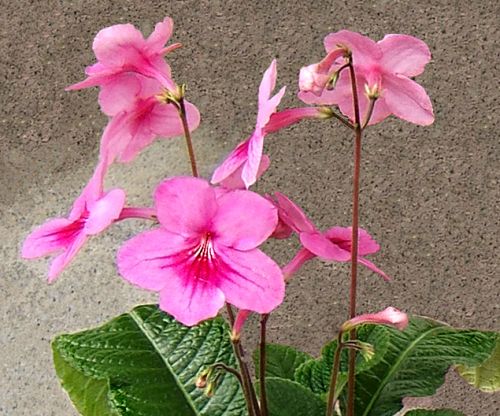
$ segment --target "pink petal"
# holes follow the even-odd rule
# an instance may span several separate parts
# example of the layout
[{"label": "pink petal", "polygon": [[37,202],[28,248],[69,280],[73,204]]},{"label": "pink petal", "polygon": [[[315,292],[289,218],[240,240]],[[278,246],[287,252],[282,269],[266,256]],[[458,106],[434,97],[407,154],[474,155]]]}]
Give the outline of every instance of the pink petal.
[{"label": "pink petal", "polygon": [[[242,174],[244,165],[242,165],[228,176],[220,182],[220,185],[228,189],[246,189],[246,186],[242,178]],[[270,159],[268,155],[263,154],[261,160],[257,173],[256,177],[257,181],[265,172],[269,168],[270,164]]]},{"label": "pink petal", "polygon": [[187,177],[176,177],[163,181],[156,189],[154,197],[158,215],[159,222],[164,226],[166,230],[183,235],[191,235],[205,232],[208,229],[217,210],[216,196],[214,191],[207,181],[199,178]]},{"label": "pink petal", "polygon": [[273,204],[261,196],[253,192],[244,190],[234,190],[219,197],[217,201],[219,208],[212,222],[212,228],[215,234],[214,238],[217,244],[241,250],[247,250],[252,249],[260,245],[271,235],[275,228],[278,220],[277,211]]},{"label": "pink petal", "polygon": [[209,282],[199,279],[190,279],[179,276],[168,280],[160,293],[160,308],[174,316],[175,319],[187,326],[193,326],[204,320],[215,317],[226,302],[223,292]]},{"label": "pink petal", "polygon": [[125,140],[124,142],[125,146],[118,156],[117,161],[121,163],[128,163],[134,160],[141,151],[151,145],[157,137],[149,128],[148,124],[142,120],[131,120],[135,123],[128,128],[130,128],[128,137],[126,136],[128,140],[125,144]]},{"label": "pink petal", "polygon": [[310,92],[316,95],[320,95],[322,91],[326,86],[331,76],[336,70],[333,66],[338,59],[344,55],[345,51],[341,48],[331,50],[323,60],[316,64],[314,64],[301,68],[299,75],[299,88],[301,91]]},{"label": "pink petal", "polygon": [[354,65],[368,66],[382,58],[382,52],[379,46],[371,39],[358,33],[345,30],[341,30],[341,31],[327,35],[324,40],[325,48],[328,52],[335,49],[346,46],[352,51]]},{"label": "pink petal", "polygon": [[403,76],[393,75],[385,75],[383,79],[383,98],[387,106],[393,114],[402,119],[420,125],[429,125],[433,123],[434,119],[432,104],[428,96],[423,87],[410,79]]},{"label": "pink petal", "polygon": [[56,257],[52,262],[49,271],[48,278],[48,282],[51,283],[56,279],[63,270],[71,261],[82,247],[88,238],[83,232],[76,235],[70,246],[61,254]]},{"label": "pink petal", "polygon": [[381,62],[387,72],[395,74],[401,74],[409,77],[413,77],[422,73],[426,64],[431,60],[431,53],[426,43],[419,39],[412,36],[399,34],[388,34],[378,44],[384,54]]},{"label": "pink petal", "polygon": [[99,233],[105,229],[110,225],[119,217],[125,202],[125,192],[121,189],[113,189],[107,193],[98,200],[90,204],[90,211],[89,216],[85,222],[84,231],[87,235],[94,235]]},{"label": "pink petal", "polygon": [[258,114],[257,117],[256,128],[264,128],[269,121],[272,114],[276,112],[277,107],[280,103],[286,91],[286,87],[282,87],[278,93],[267,101],[262,105],[259,104]]},{"label": "pink petal", "polygon": [[[158,103],[153,106],[147,120],[149,129],[159,136],[166,138],[181,136],[184,134],[183,126],[176,108],[173,104],[164,104]],[[188,125],[190,132],[194,131],[200,124],[200,114],[196,106],[186,101],[185,102],[186,112]]]},{"label": "pink petal", "polygon": [[101,30],[96,36],[93,43],[93,48],[96,58],[107,65],[120,66],[127,62],[136,60],[139,56],[138,51],[144,48],[146,43],[141,32],[135,28],[132,24],[119,24]]},{"label": "pink petal", "polygon": [[295,256],[288,264],[284,266],[282,270],[285,281],[288,281],[293,275],[297,273],[304,264],[308,261],[316,257],[315,255],[305,248],[301,248]]},{"label": "pink petal", "polygon": [[264,133],[272,133],[306,119],[318,119],[327,118],[327,115],[322,107],[303,107],[299,108],[294,108],[288,109],[272,114],[264,129]]},{"label": "pink petal", "polygon": [[260,250],[255,249],[244,252],[230,248],[217,246],[216,254],[220,265],[217,278],[213,283],[222,290],[228,302],[239,308],[254,311],[260,313],[269,313],[283,301],[285,289],[282,273],[278,265]]},{"label": "pink petal", "polygon": [[117,265],[120,273],[126,280],[135,285],[144,289],[156,291],[162,290],[165,286],[167,281],[172,279],[176,279],[179,272],[179,267],[190,259],[190,251],[196,247],[196,242],[191,241],[177,234],[171,233],[162,228],[158,228],[153,230],[144,232],[137,235],[131,239],[125,242],[119,250],[117,256]]},{"label": "pink petal", "polygon": [[263,107],[269,99],[270,96],[275,87],[277,75],[277,62],[275,58],[270,65],[264,73],[261,83],[259,87],[258,100],[258,104],[259,108]]},{"label": "pink petal", "polygon": [[[333,227],[324,233],[325,237],[331,240],[335,244],[348,251],[352,251],[352,227]],[[380,247],[379,245],[368,232],[360,228],[358,231],[358,255],[366,255],[375,253],[379,251]]]},{"label": "pink petal", "polygon": [[262,129],[257,129],[251,137],[248,144],[248,157],[246,162],[243,166],[242,173],[242,179],[247,189],[256,182],[257,178],[258,171],[261,163],[263,148],[264,137]]},{"label": "pink petal", "polygon": [[99,95],[99,103],[102,111],[109,116],[114,116],[120,112],[132,110],[134,106],[141,89],[141,79],[139,75],[131,73],[123,73],[115,76],[101,88]]},{"label": "pink petal", "polygon": [[163,21],[156,24],[154,30],[147,39],[146,41],[149,52],[159,53],[161,51],[172,35],[173,31],[173,21],[170,17],[166,17]]},{"label": "pink petal", "polygon": [[398,310],[398,309],[392,307],[388,307],[382,311],[372,314],[364,314],[357,316],[346,322],[342,326],[342,331],[347,331],[351,329],[356,326],[364,324],[381,324],[393,326],[400,330],[404,330],[407,326],[409,324],[409,320],[407,314]]},{"label": "pink petal", "polygon": [[277,203],[279,216],[282,221],[293,229],[296,233],[307,232],[312,233],[316,232],[316,228],[300,207],[299,207],[283,194],[277,191],[274,195]]},{"label": "pink petal", "polygon": [[22,257],[28,259],[40,257],[65,248],[70,244],[73,233],[72,228],[78,231],[78,228],[72,227],[73,222],[65,218],[57,218],[48,221],[31,232],[24,242],[22,249]]},{"label": "pink petal", "polygon": [[374,264],[368,260],[362,257],[358,257],[358,263],[363,265],[374,272],[380,275],[385,279],[383,280],[389,281],[391,280],[389,276],[388,276],[380,269]]},{"label": "pink petal", "polygon": [[217,168],[212,176],[211,183],[216,184],[221,182],[233,174],[240,168],[243,169],[242,165],[245,163],[248,158],[248,150],[250,138],[239,144]]},{"label": "pink petal", "polygon": [[341,248],[337,245],[333,243],[323,235],[317,232],[311,233],[302,232],[300,235],[300,240],[303,246],[316,255],[324,260],[333,261],[347,261],[351,259],[351,253]]},{"label": "pink petal", "polygon": [[251,313],[251,311],[247,310],[239,310],[234,323],[232,331],[232,337],[237,339],[239,338],[244,325]]}]

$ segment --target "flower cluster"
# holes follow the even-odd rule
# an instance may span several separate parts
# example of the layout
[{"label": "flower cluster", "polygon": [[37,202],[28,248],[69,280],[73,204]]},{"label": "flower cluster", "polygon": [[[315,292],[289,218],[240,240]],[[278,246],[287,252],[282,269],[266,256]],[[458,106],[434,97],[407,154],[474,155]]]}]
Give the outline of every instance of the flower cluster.
[{"label": "flower cluster", "polygon": [[[317,257],[325,261],[348,262],[353,257],[351,227],[334,227],[321,232],[296,204],[280,192],[264,197],[248,190],[264,173],[270,164],[270,157],[264,153],[264,137],[304,119],[342,118],[332,106],[336,106],[349,120],[354,121],[350,74],[346,67],[355,71],[361,112],[365,115],[366,125],[378,123],[390,114],[421,125],[433,122],[432,106],[424,90],[411,79],[422,72],[431,57],[427,47],[421,40],[404,35],[389,35],[377,43],[366,37],[349,31],[334,32],[325,38],[326,56],[321,62],[301,68],[299,79],[299,98],[311,106],[277,110],[285,92],[285,86],[273,95],[277,77],[277,61],[273,61],[264,73],[258,92],[257,119],[252,133],[234,149],[214,172],[210,183],[203,178],[179,176],[167,178],[158,185],[154,193],[154,207],[142,208],[126,206],[125,190],[119,189],[105,190],[104,180],[110,166],[116,162],[130,162],[145,148],[158,139],[185,135],[187,140],[200,123],[200,114],[194,105],[185,100],[185,87],[175,83],[164,56],[181,46],[177,43],[165,46],[172,35],[173,21],[165,17],[147,39],[131,24],[120,24],[101,30],[94,39],[93,48],[97,62],[86,68],[86,79],[67,88],[73,90],[98,86],[100,110],[110,119],[101,138],[99,158],[94,174],[75,202],[68,217],[52,219],[34,230],[25,240],[22,255],[28,259],[58,253],[50,266],[49,281],[56,279],[90,237],[102,232],[115,222],[129,217],[139,217],[157,221],[157,228],[138,234],[120,248],[117,261],[120,274],[128,281],[144,289],[159,292],[161,308],[186,325],[192,325],[217,315],[226,302],[240,309],[234,330],[238,333],[250,311],[266,315],[283,301],[286,281],[307,261]],[[289,264],[281,268],[258,247],[269,238],[289,238],[295,232],[303,246]],[[378,252],[380,247],[365,230],[360,229],[357,261],[387,280],[388,276],[364,256]]]}]

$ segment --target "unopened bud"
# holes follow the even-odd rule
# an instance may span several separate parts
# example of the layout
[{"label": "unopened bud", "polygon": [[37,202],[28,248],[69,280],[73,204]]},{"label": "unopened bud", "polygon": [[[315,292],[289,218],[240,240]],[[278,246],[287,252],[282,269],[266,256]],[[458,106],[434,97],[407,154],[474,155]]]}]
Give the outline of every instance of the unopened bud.
[{"label": "unopened bud", "polygon": [[379,86],[376,82],[371,88],[368,84],[365,84],[364,87],[366,96],[370,99],[375,99],[379,98],[380,94]]},{"label": "unopened bud", "polygon": [[209,382],[204,391],[205,396],[210,397],[208,398],[213,397],[214,393],[215,395],[216,383],[212,382]]},{"label": "unopened bud", "polygon": [[197,388],[205,388],[207,385],[207,381],[210,375],[211,375],[212,369],[211,367],[204,369],[200,374],[196,380],[195,384]]},{"label": "unopened bud", "polygon": [[375,354],[375,350],[373,346],[374,345],[357,340],[357,343],[359,347],[359,350],[361,354],[365,361],[369,361],[373,358]]}]

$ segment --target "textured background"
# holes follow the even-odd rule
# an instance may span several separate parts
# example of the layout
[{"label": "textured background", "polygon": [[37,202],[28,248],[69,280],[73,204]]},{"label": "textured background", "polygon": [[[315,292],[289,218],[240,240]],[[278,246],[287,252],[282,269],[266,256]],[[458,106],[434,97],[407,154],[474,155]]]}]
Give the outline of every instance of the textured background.
[{"label": "textured background", "polygon": [[[123,222],[90,243],[54,286],[45,285],[46,261],[23,262],[18,257],[20,242],[33,227],[52,217],[64,214],[92,172],[97,156],[97,144],[107,119],[98,110],[96,89],[66,93],[64,87],[83,78],[83,67],[93,62],[91,40],[102,27],[130,21],[146,33],[167,14],[177,23],[173,39],[186,45],[172,56],[171,62],[177,81],[189,83],[189,99],[199,107],[204,121],[193,137],[202,172],[206,177],[229,150],[250,132],[255,121],[257,88],[263,71],[274,57],[278,58],[278,86],[289,85],[283,107],[300,104],[295,97],[298,69],[323,57],[322,38],[328,33],[345,27],[379,39],[386,33],[410,33],[429,43],[434,59],[419,80],[434,101],[436,124],[425,129],[392,118],[368,131],[363,149],[361,225],[370,231],[383,246],[374,261],[395,279],[389,284],[362,268],[359,293],[360,310],[371,311],[390,305],[459,325],[499,330],[499,228],[498,69],[498,1],[279,1],[253,2],[225,1],[51,1],[1,0],[0,209],[1,260],[0,415],[75,415],[53,372],[49,341],[55,334],[96,325],[138,303],[151,301],[156,298],[121,281],[114,268],[114,253],[122,241],[136,233],[142,224],[135,221]],[[265,145],[274,163],[256,189],[263,192],[278,189],[295,199],[321,227],[349,224],[352,139],[346,128],[333,124],[306,122],[270,137]],[[270,321],[270,339],[292,344],[316,354],[346,316],[347,266],[313,261],[291,282],[286,300]],[[181,139],[156,143],[132,165],[113,168],[109,182],[127,188],[130,202],[148,204],[155,184],[164,176],[189,172]],[[448,384],[428,404],[455,406],[471,416],[499,415],[500,396],[477,393],[451,373]],[[293,242],[270,245],[269,250],[282,265],[290,258]]]}]

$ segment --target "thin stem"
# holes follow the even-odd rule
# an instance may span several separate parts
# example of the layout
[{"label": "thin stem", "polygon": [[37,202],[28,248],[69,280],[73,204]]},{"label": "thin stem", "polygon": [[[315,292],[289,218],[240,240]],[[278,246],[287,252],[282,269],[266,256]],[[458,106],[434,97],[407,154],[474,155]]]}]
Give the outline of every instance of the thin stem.
[{"label": "thin stem", "polygon": [[337,346],[335,351],[334,360],[331,377],[329,389],[329,393],[327,403],[327,411],[326,416],[333,416],[334,407],[336,399],[336,387],[340,363],[341,352],[344,345],[342,342],[342,338],[343,334],[342,331],[339,331],[337,342]]},{"label": "thin stem", "polygon": [[362,124],[362,129],[365,129],[369,122],[372,116],[374,108],[375,103],[377,99],[378,98],[372,97],[370,97],[369,102],[369,106],[365,115],[365,116],[364,120]]},{"label": "thin stem", "polygon": [[226,308],[229,319],[229,322],[232,329],[234,327],[235,319],[234,311],[229,303],[226,303]]},{"label": "thin stem", "polygon": [[153,220],[157,220],[156,212],[153,208],[133,207],[126,207],[122,209],[122,210],[117,220],[116,221],[132,218],[137,218]]},{"label": "thin stem", "polygon": [[[354,108],[354,129],[355,133],[354,154],[353,193],[352,224],[351,272],[350,301],[350,318],[355,317],[356,313],[357,270],[358,254],[359,203],[360,175],[361,148],[362,130],[359,107],[358,92],[355,71],[353,66],[352,55],[349,60],[349,66]],[[348,381],[348,391],[347,416],[354,416],[355,375],[355,371],[356,351],[352,349],[349,352]],[[350,342],[356,340],[356,331],[351,329],[349,338]]]},{"label": "thin stem", "polygon": [[257,401],[251,380],[247,365],[243,358],[243,352],[240,341],[239,339],[232,339],[233,350],[237,359],[240,369],[242,377],[242,386],[249,413],[249,416],[260,416],[259,406]]},{"label": "thin stem", "polygon": [[332,111],[332,116],[341,122],[342,124],[351,129],[354,129],[354,127],[349,121],[349,120],[338,114],[334,111]]},{"label": "thin stem", "polygon": [[217,363],[212,366],[213,369],[221,369],[235,376],[238,380],[241,386],[243,387],[243,380],[241,374],[235,368],[225,365],[227,364],[221,363]]},{"label": "thin stem", "polygon": [[261,314],[260,346],[260,358],[259,367],[260,389],[260,396],[261,416],[268,416],[267,400],[266,383],[265,385],[266,375],[266,324],[270,314]]},{"label": "thin stem", "polygon": [[184,99],[183,97],[179,99],[179,105],[178,109],[179,115],[181,119],[183,127],[188,153],[191,165],[192,174],[195,178],[199,176],[196,163],[192,141],[187,120],[186,110],[185,107]]}]

